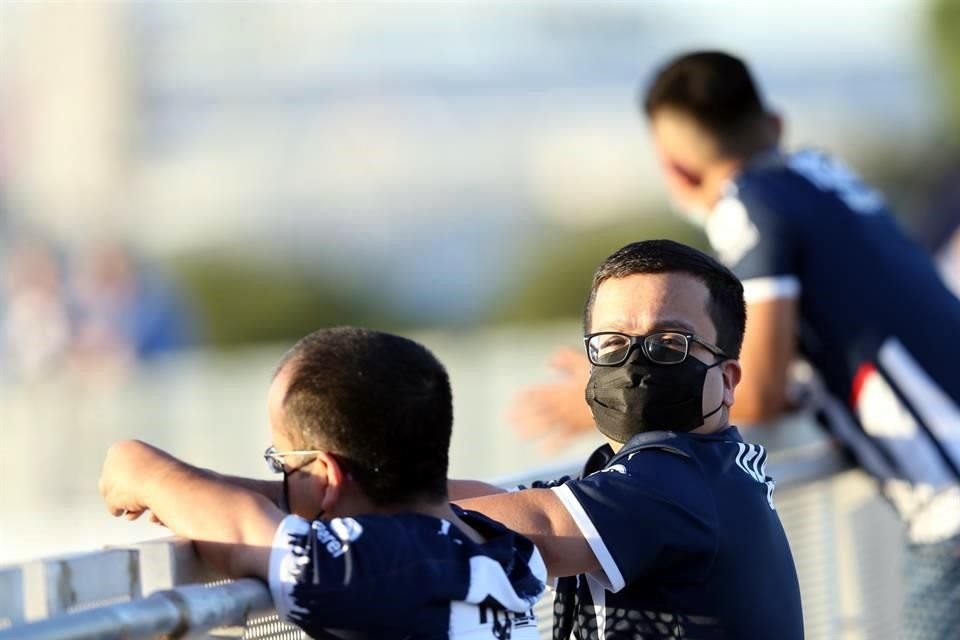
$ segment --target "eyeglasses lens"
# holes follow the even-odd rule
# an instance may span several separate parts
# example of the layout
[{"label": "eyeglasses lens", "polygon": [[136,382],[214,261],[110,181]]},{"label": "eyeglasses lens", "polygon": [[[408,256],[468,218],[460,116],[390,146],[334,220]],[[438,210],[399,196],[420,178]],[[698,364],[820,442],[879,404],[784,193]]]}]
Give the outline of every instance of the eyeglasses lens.
[{"label": "eyeglasses lens", "polygon": [[646,353],[653,362],[661,364],[679,364],[685,359],[688,351],[688,340],[683,334],[668,332],[652,334],[646,337],[645,342]]}]

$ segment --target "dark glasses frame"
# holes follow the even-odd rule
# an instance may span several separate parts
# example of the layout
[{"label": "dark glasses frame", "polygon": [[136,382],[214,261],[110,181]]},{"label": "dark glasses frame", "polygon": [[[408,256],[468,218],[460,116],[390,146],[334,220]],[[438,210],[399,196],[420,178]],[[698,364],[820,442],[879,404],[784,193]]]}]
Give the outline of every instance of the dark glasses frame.
[{"label": "dark glasses frame", "polygon": [[275,447],[271,445],[264,451],[264,459],[270,471],[277,474],[290,473],[309,464],[312,460],[304,463],[299,467],[292,469],[288,469],[284,463],[283,458],[288,456],[297,455],[314,455],[324,452],[320,450],[302,450],[278,451]]},{"label": "dark glasses frame", "polygon": [[[679,364],[685,361],[689,354],[691,341],[700,344],[713,354],[723,359],[732,359],[722,349],[695,334],[672,331],[658,331],[643,335],[632,335],[621,332],[609,331],[603,331],[584,335],[584,343],[589,361],[596,366],[620,366],[625,363],[634,349],[639,345],[643,353],[651,362],[667,366]],[[623,357],[615,361],[599,362],[591,348],[591,340],[603,336],[617,336],[626,339],[627,347],[623,350]],[[664,361],[651,356],[650,340],[663,336],[683,337],[683,356],[677,361]]]}]

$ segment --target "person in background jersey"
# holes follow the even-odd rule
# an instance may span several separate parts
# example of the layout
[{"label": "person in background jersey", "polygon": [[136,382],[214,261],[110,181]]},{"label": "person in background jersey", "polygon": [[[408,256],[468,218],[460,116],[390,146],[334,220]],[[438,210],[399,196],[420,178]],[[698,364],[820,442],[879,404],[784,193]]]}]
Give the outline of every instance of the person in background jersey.
[{"label": "person in background jersey", "polygon": [[555,603],[554,639],[629,640],[636,638],[722,640],[757,639],[802,640],[804,632],[798,579],[790,548],[774,504],[774,481],[765,472],[767,454],[763,447],[745,442],[728,418],[741,372],[738,360],[746,319],[742,285],[728,269],[698,250],[666,239],[630,243],[606,259],[597,270],[584,311],[584,339],[591,370],[584,390],[598,430],[608,441],[589,458],[580,478],[544,483],[510,493],[472,481],[450,481],[450,495],[464,507],[484,513],[532,539],[543,554],[549,575],[559,578]]},{"label": "person in background jersey", "polygon": [[[682,55],[661,68],[646,91],[643,104],[668,189],[678,209],[704,227],[713,250],[743,282],[749,320],[741,357],[743,374],[730,417],[744,423],[768,423],[805,403],[813,408],[820,422],[847,446],[867,471],[875,476],[907,526],[905,639],[927,640],[960,637],[960,379],[960,300],[947,289],[929,256],[899,229],[882,196],[836,159],[816,151],[787,152],[780,147],[781,120],[767,108],[745,63],[727,53],[708,51]],[[567,379],[526,390],[518,396],[514,418],[528,432],[580,433],[592,430],[592,420],[581,393],[590,368],[585,360],[564,352],[557,357]],[[791,396],[787,370],[798,355],[806,359],[816,372],[805,398]]]},{"label": "person in background jersey", "polygon": [[447,466],[452,424],[451,392],[446,370],[424,346],[398,336],[359,329],[345,328],[317,331],[298,342],[282,360],[271,385],[268,400],[273,444],[264,455],[272,471],[284,474],[282,483],[221,476],[186,464],[140,441],[123,441],[110,447],[99,486],[110,513],[136,519],[146,510],[176,534],[194,540],[200,556],[232,577],[252,576],[268,581],[279,614],[316,638],[386,639],[535,640],[539,637],[531,607],[543,592],[546,575],[542,558],[530,541],[483,516],[451,505],[447,499]]}]

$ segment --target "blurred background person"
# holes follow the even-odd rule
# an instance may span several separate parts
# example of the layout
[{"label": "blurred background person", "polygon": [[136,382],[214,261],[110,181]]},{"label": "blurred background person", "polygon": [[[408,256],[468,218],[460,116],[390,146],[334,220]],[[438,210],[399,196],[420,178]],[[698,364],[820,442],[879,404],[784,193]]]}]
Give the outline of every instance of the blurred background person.
[{"label": "blurred background person", "polygon": [[667,185],[679,207],[704,226],[715,253],[743,280],[749,320],[742,356],[744,374],[733,417],[747,423],[769,423],[803,404],[803,400],[790,394],[789,368],[797,353],[811,363],[826,392],[810,400],[820,422],[852,452],[865,469],[877,477],[907,526],[908,546],[905,638],[942,638],[960,635],[960,381],[953,368],[960,355],[960,344],[930,339],[935,335],[953,335],[960,330],[960,300],[947,289],[928,254],[899,230],[881,195],[835,159],[815,151],[782,152],[780,118],[768,110],[744,62],[722,52],[695,52],[676,58],[659,71],[645,95],[644,106]]},{"label": "blurred background person", "polygon": [[49,246],[41,241],[31,238],[15,243],[9,249],[3,261],[3,288],[0,292],[0,327],[2,331],[2,344],[0,348],[0,361],[3,377],[9,380],[31,380],[52,374],[61,366],[69,350],[72,336],[66,290],[61,267],[57,257]]},{"label": "blurred background person", "polygon": [[136,361],[145,361],[189,347],[195,343],[197,330],[192,312],[182,292],[156,269],[150,269],[117,243],[103,242],[88,248],[77,256],[74,268],[73,299],[75,323],[74,354],[80,365],[86,367],[131,366]]}]

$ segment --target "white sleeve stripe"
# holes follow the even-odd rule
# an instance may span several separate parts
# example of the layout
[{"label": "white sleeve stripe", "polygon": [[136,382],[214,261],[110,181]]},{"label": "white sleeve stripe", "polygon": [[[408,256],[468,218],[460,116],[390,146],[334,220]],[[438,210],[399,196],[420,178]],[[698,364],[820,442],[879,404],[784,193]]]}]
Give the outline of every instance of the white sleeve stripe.
[{"label": "white sleeve stripe", "polygon": [[552,489],[571,516],[599,562],[609,585],[609,591],[616,593],[625,587],[625,581],[612,556],[598,532],[595,526],[571,490],[565,484]]},{"label": "white sleeve stripe", "polygon": [[798,297],[801,290],[800,281],[796,276],[790,275],[750,278],[742,281],[746,303],[759,303],[777,299]]},{"label": "white sleeve stripe", "polygon": [[[923,422],[939,440],[960,440],[960,408],[935,381],[897,338],[888,338],[879,349],[878,359],[885,371],[910,403]],[[945,448],[951,446],[946,443]]]}]

